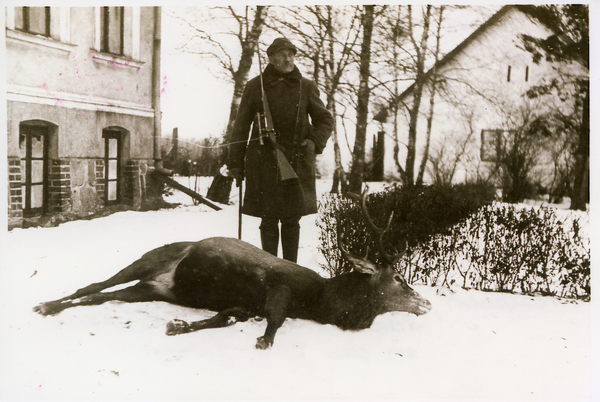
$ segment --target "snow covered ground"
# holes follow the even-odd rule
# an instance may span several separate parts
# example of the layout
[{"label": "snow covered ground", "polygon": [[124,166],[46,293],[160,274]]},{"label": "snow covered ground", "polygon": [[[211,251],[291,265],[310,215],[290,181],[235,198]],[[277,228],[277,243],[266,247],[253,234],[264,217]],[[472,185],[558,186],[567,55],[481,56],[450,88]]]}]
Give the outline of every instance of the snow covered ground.
[{"label": "snow covered ground", "polygon": [[[370,329],[352,332],[303,320],[287,320],[278,332],[273,348],[263,351],[254,349],[255,339],[263,333],[267,322],[252,320],[229,327],[170,337],[165,335],[165,324],[172,319],[199,320],[214,313],[161,303],[135,303],[110,302],[100,306],[73,308],[46,318],[32,312],[32,308],[40,302],[57,299],[84,286],[108,278],[152,248],[176,241],[198,240],[212,236],[237,236],[237,197],[232,197],[233,204],[216,213],[204,206],[192,206],[190,198],[178,192],[169,200],[185,203],[176,209],[151,212],[121,212],[101,219],[66,223],[54,228],[17,229],[3,235],[0,274],[0,401],[27,400],[145,400],[288,399],[416,399],[593,400],[593,380],[592,337],[592,304],[559,299],[461,290],[454,292],[416,286],[416,290],[431,301],[433,308],[429,314],[418,317],[402,313],[390,313],[378,317]],[[318,236],[313,217],[303,217],[300,263],[319,271]],[[244,216],[244,240],[259,246],[258,220]]]}]

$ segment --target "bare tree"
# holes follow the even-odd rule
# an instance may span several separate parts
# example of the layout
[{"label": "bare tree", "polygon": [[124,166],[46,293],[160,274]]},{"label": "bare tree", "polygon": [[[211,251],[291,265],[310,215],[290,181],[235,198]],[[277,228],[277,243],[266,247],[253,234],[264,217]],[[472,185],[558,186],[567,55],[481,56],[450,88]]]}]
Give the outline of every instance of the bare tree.
[{"label": "bare tree", "polygon": [[[412,6],[390,6],[385,16],[385,23],[381,25],[378,48],[380,55],[378,62],[384,66],[384,76],[392,80],[378,79],[377,90],[389,107],[390,123],[393,123],[394,161],[403,182],[408,185],[415,183],[419,185],[425,181],[435,114],[435,106],[440,90],[452,90],[455,86],[445,84],[457,81],[451,76],[446,76],[448,70],[440,70],[439,63],[443,56],[443,40],[451,30],[446,25],[448,6],[436,6],[424,6],[418,11]],[[405,128],[399,121],[403,114],[408,126],[408,134],[405,141],[399,131]],[[417,143],[424,139],[424,144],[421,149],[423,157],[417,166]],[[400,161],[401,147],[406,147],[406,161]],[[423,130],[418,130],[418,126],[425,116],[427,127]],[[452,104],[457,105],[462,101],[459,94],[455,94]],[[403,81],[413,81],[408,90],[402,85]],[[421,103],[429,95],[427,110]],[[452,6],[451,9],[461,10],[464,6]],[[420,132],[425,133],[423,138],[418,137]],[[398,87],[404,87],[401,93]],[[477,92],[476,88],[471,88],[473,92]]]},{"label": "bare tree", "polygon": [[358,93],[357,118],[356,131],[351,172],[350,174],[349,191],[356,193],[361,193],[364,173],[366,134],[368,119],[368,108],[370,92],[369,80],[370,76],[371,44],[374,20],[374,6],[365,5],[362,19],[363,41],[362,39],[360,58],[360,81]]},{"label": "bare tree", "polygon": [[[539,63],[544,56],[547,61],[569,63],[576,62],[586,69],[586,73],[579,76],[574,80],[578,88],[577,101],[581,106],[581,112],[579,122],[578,145],[576,150],[573,171],[573,190],[571,194],[571,209],[584,211],[589,200],[589,168],[590,140],[589,89],[590,85],[589,72],[589,5],[573,4],[561,5],[522,6],[521,9],[553,30],[553,34],[546,38],[536,38],[523,34],[523,41],[526,49],[534,55],[534,62]],[[539,85],[534,92],[530,92],[529,96],[548,94],[555,84]]]},{"label": "bare tree", "polygon": [[[474,114],[472,110],[464,110],[463,108],[462,113],[468,126],[467,136],[458,136],[452,135],[445,137],[438,147],[432,150],[431,156],[428,157],[430,164],[429,171],[435,184],[444,185],[448,185],[452,184],[459,166],[467,152],[475,134],[475,130],[473,126]],[[458,129],[462,132],[462,127]],[[456,132],[451,134],[457,134]]]},{"label": "bare tree", "polygon": [[238,23],[239,29],[237,36],[241,45],[242,51],[237,70],[231,70],[234,82],[234,88],[227,128],[224,141],[229,142],[230,137],[240,104],[244,88],[247,82],[255,52],[257,51],[258,41],[263,29],[265,18],[267,11],[267,7],[263,6],[256,6],[254,10],[254,16],[251,23],[249,16],[250,7],[246,6],[244,15],[237,14],[231,6],[228,8]]},{"label": "bare tree", "polygon": [[496,151],[496,162],[499,169],[504,201],[511,203],[520,202],[527,198],[537,195],[536,185],[540,183],[533,175],[535,168],[541,166],[541,156],[546,152],[550,139],[548,131],[538,123],[543,119],[534,103],[527,102],[520,105],[511,105],[505,108],[503,119],[503,130],[497,130]]},{"label": "bare tree", "polygon": [[[202,23],[192,23],[184,16],[172,15],[191,29],[192,33],[187,43],[182,47],[183,51],[201,56],[216,61],[225,77],[233,82],[234,87],[226,132],[224,138],[225,143],[229,141],[231,131],[236,118],[244,88],[248,80],[252,62],[258,46],[258,42],[264,27],[267,14],[268,6],[258,6],[252,7],[248,6],[238,9],[232,6],[211,8],[211,13],[207,19],[213,20],[218,18],[224,21],[219,25],[219,30],[213,31],[204,30]],[[230,50],[225,44],[234,37],[241,51],[239,60],[235,60]],[[222,26],[232,26],[229,30],[221,31]],[[234,24],[226,24],[226,20],[232,21]],[[214,27],[214,23],[209,25]]]},{"label": "bare tree", "polygon": [[[299,7],[285,7],[280,9],[282,13],[272,13],[267,24],[272,29],[286,36],[288,35],[303,42],[299,53],[305,55],[304,59],[312,63],[313,78],[317,83],[326,96],[326,106],[333,116],[335,121],[344,116],[337,111],[341,101],[337,98],[343,84],[342,80],[350,65],[355,62],[355,48],[359,40],[360,14],[358,7],[323,5]],[[336,193],[340,190],[345,193],[347,185],[346,176],[342,162],[339,134],[336,125],[333,130],[332,137],[334,152],[335,168],[331,192]]]},{"label": "bare tree", "polygon": [[415,85],[412,96],[413,100],[412,104],[409,108],[410,121],[409,121],[408,144],[404,180],[404,184],[409,186],[414,184],[414,171],[416,155],[417,126],[422,95],[425,82],[425,59],[428,46],[428,39],[432,5],[426,5],[423,14],[423,25],[422,29],[421,40],[417,43],[417,37],[413,22],[412,6],[408,5],[408,17],[409,29],[408,34],[416,55],[416,70]]},{"label": "bare tree", "polygon": [[382,76],[391,76],[391,82],[384,81],[378,77],[373,77],[377,82],[376,86],[384,93],[380,102],[382,104],[381,108],[382,112],[386,106],[382,106],[387,104],[387,118],[393,118],[393,139],[394,143],[393,158],[397,169],[402,178],[405,172],[399,158],[400,148],[398,115],[399,111],[399,99],[401,94],[399,82],[403,79],[409,79],[406,73],[408,67],[411,63],[409,53],[405,49],[403,41],[406,39],[405,17],[403,15],[403,6],[399,5],[393,6],[388,6],[386,12],[382,17],[383,21],[379,25],[378,34],[379,42],[374,44],[377,46],[376,53],[380,55],[378,62],[382,65]]},{"label": "bare tree", "polygon": [[[384,75],[387,79],[375,78],[378,83],[377,88],[384,92],[383,98],[387,99],[394,126],[394,161],[404,184],[409,185],[414,184],[416,153],[417,127],[421,104],[421,99],[429,78],[425,70],[430,52],[429,47],[430,25],[434,8],[430,5],[424,6],[420,17],[413,14],[413,6],[407,5],[405,13],[402,6],[389,7],[382,25],[379,36],[381,41],[378,45],[379,51],[382,55],[380,61],[384,67]],[[407,150],[406,160],[403,167],[400,161],[400,146],[399,121],[398,116],[402,111],[407,113],[409,122],[408,142],[404,144]],[[413,81],[411,93],[412,102],[408,105],[402,100],[399,85],[401,81]]]},{"label": "bare tree", "polygon": [[416,182],[417,185],[422,185],[426,166],[429,159],[429,151],[431,139],[432,123],[433,123],[435,99],[437,87],[439,83],[438,80],[437,65],[440,54],[440,50],[441,30],[445,6],[441,5],[438,10],[438,15],[436,35],[436,43],[434,53],[434,65],[432,68],[431,78],[429,84],[430,91],[429,92],[429,109],[427,119],[426,141],[421,162],[420,165]]}]

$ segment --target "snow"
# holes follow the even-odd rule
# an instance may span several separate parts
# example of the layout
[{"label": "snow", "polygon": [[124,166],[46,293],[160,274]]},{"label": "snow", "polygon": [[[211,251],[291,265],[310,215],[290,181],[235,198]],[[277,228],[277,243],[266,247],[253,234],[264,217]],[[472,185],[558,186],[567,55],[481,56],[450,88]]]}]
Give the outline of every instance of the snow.
[{"label": "snow", "polygon": [[[165,335],[166,323],[173,319],[197,320],[212,316],[213,312],[180,307],[164,303],[112,303],[68,309],[55,316],[43,317],[31,311],[40,302],[57,299],[91,283],[106,279],[151,249],[171,242],[197,240],[214,236],[237,236],[237,198],[233,189],[232,203],[218,212],[204,206],[192,206],[190,198],[178,192],[168,200],[184,203],[176,209],[145,212],[128,211],[89,221],[73,221],[54,228],[15,229],[3,236],[0,275],[0,401],[105,400],[328,399],[420,399],[593,400],[592,303],[541,297],[414,286],[433,306],[431,313],[418,317],[404,313],[389,313],[378,317],[369,330],[346,331],[304,320],[287,320],[278,332],[273,347],[265,352],[254,348],[256,338],[264,333],[266,320],[253,320],[228,327],[169,337]],[[320,272],[315,216],[303,218],[299,262]],[[259,246],[258,220],[243,216],[243,239]],[[200,193],[206,194],[206,182]]]}]

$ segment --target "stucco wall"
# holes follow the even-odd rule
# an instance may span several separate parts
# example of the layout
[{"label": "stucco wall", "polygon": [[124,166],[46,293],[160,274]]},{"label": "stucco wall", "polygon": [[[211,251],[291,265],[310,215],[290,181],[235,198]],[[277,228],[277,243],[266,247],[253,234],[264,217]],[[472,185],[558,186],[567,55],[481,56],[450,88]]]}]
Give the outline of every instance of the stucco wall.
[{"label": "stucco wall", "polygon": [[8,141],[7,156],[18,156],[19,124],[24,121],[35,120],[41,120],[52,123],[57,126],[57,149],[50,149],[50,156],[57,158],[104,158],[104,141],[102,135],[102,129],[110,127],[118,127],[127,131],[127,139],[123,146],[126,159],[153,159],[153,119],[146,117],[123,115],[111,112],[91,111],[68,109],[52,106],[8,101]]},{"label": "stucco wall", "polygon": [[42,39],[41,44],[29,42],[26,36],[15,30],[7,31],[6,62],[7,81],[10,91],[15,91],[22,86],[27,87],[54,99],[59,106],[61,101],[78,100],[82,102],[121,106],[134,106],[148,110],[152,108],[151,95],[152,48],[153,16],[151,7],[140,8],[139,27],[139,56],[135,59],[131,57],[132,26],[131,11],[125,13],[125,40],[124,57],[98,58],[100,52],[94,50],[96,29],[96,11],[94,7],[71,7],[67,17],[58,12],[59,7],[52,7],[56,11],[52,17],[53,21],[68,18],[69,31],[68,40]]},{"label": "stucco wall", "polygon": [[152,71],[154,12],[153,7],[126,7],[124,15],[124,55],[118,56],[98,52],[98,23],[99,7],[51,7],[51,39],[14,30],[9,7],[5,9],[7,20],[6,58],[7,76],[7,154],[12,175],[9,216],[17,220],[23,215],[18,213],[24,203],[21,191],[19,159],[23,152],[19,147],[20,123],[35,121],[49,127],[48,176],[46,180],[47,202],[46,213],[69,213],[84,216],[104,208],[106,191],[104,171],[105,143],[103,129],[117,129],[121,134],[121,158],[120,163],[121,201],[137,206],[141,205],[139,183],[139,165],[152,165],[153,153],[154,113],[152,106]]},{"label": "stucco wall", "polygon": [[[528,99],[524,94],[530,86],[549,81],[557,75],[550,63],[535,64],[530,53],[522,49],[520,34],[526,34],[536,37],[544,37],[550,34],[548,30],[515,8],[511,8],[508,12],[460,51],[438,71],[439,77],[445,77],[445,89],[436,93],[432,129],[430,153],[443,148],[445,155],[450,156],[459,152],[467,135],[472,134],[465,153],[456,173],[455,183],[469,178],[474,179],[477,175],[488,171],[493,165],[480,161],[481,133],[482,129],[509,129],[518,124],[526,110],[533,110],[538,113],[553,107],[567,108],[572,107],[557,100],[551,104]],[[426,90],[422,97],[418,126],[416,171],[421,160],[426,139],[427,120],[430,104],[430,93]],[[407,113],[402,115],[401,126],[406,131],[401,141],[406,141],[409,120]],[[543,166],[539,166],[537,174],[542,181],[548,178]],[[404,162],[407,150],[401,148],[400,160]],[[539,161],[541,165],[547,162],[545,155],[540,155]],[[508,66],[511,66],[510,82],[508,78]],[[426,181],[431,183],[431,178],[426,173]],[[412,102],[409,95],[404,101]]]}]

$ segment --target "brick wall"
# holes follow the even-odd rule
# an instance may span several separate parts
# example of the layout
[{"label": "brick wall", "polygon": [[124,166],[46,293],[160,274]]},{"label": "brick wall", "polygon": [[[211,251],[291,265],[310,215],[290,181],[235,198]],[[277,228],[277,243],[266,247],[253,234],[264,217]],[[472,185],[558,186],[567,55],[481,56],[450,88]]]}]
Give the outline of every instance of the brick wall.
[{"label": "brick wall", "polygon": [[[71,169],[76,168],[76,164],[67,159],[55,159],[49,161],[49,169],[47,183],[47,194],[46,219],[53,219],[52,216],[67,215],[75,213],[74,208],[74,199],[72,199],[72,187],[77,180],[77,176],[72,176]],[[147,200],[146,185],[146,175],[150,161],[140,160],[129,160],[125,167],[122,179],[122,193],[121,204],[125,204],[134,209],[141,209]],[[21,162],[19,158],[8,158],[9,188],[9,203],[8,207],[9,229],[23,226],[23,204]],[[95,188],[96,196],[95,204],[91,209],[102,210],[105,206],[106,187],[104,159],[94,159],[94,173],[95,183],[90,183]]]},{"label": "brick wall", "polygon": [[104,206],[105,199],[106,183],[104,177],[105,170],[104,159],[95,159],[95,185],[98,196],[102,203],[102,206]]},{"label": "brick wall", "polygon": [[71,201],[70,196],[71,192],[70,167],[70,160],[50,160],[50,169],[48,179],[48,207],[47,212],[51,214],[54,213],[69,212],[71,205]]},{"label": "brick wall", "polygon": [[20,226],[21,221],[23,217],[23,205],[22,188],[21,167],[19,158],[8,158],[9,189],[8,222],[10,227]]}]

